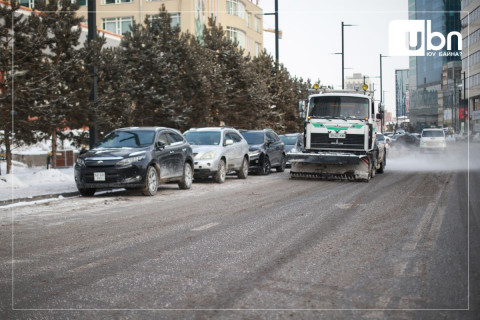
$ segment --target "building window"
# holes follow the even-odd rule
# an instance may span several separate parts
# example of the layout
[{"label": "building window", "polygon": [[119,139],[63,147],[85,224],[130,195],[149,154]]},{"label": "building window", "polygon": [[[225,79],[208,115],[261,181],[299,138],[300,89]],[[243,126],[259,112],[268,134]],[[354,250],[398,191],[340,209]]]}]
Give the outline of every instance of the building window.
[{"label": "building window", "polygon": [[245,19],[245,6],[241,1],[237,0],[227,0],[227,14],[228,14],[240,17],[240,18]]},{"label": "building window", "polygon": [[260,32],[260,20],[256,15],[254,22],[254,29],[256,32]]},{"label": "building window", "polygon": [[261,53],[261,44],[256,42],[255,43],[255,48],[254,46],[255,53],[254,51],[255,56],[259,56]]},{"label": "building window", "polygon": [[118,4],[127,3],[131,3],[134,1],[132,0],[102,0],[102,4],[108,4],[106,5],[111,4]]},{"label": "building window", "polygon": [[248,12],[247,11],[245,15],[246,21],[246,26],[249,28],[251,28],[251,14]]},{"label": "building window", "polygon": [[116,18],[104,18],[103,21],[103,29],[109,32],[111,32],[117,34],[121,34],[123,35],[130,31],[130,28],[133,24],[133,17],[118,17]]},{"label": "building window", "polygon": [[[171,19],[171,27],[173,28],[178,26],[179,28],[181,25],[181,17],[180,13],[169,13],[169,15]],[[160,19],[158,14],[155,15],[147,15],[147,18],[149,22]]]},{"label": "building window", "polygon": [[227,27],[227,34],[229,39],[234,42],[238,42],[239,46],[240,46],[243,48],[247,47],[246,46],[246,33],[238,29],[230,27]]}]

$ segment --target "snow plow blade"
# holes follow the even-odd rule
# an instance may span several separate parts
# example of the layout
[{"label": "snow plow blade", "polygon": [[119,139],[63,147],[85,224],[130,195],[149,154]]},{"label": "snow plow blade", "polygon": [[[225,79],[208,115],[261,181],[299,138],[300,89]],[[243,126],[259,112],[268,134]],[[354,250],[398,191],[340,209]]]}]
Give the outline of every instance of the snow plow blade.
[{"label": "snow plow blade", "polygon": [[368,157],[365,155],[358,155],[343,153],[291,153],[287,155],[287,160],[291,162],[290,176],[293,178],[312,178],[335,179],[358,180],[366,181],[370,180],[370,169]]}]

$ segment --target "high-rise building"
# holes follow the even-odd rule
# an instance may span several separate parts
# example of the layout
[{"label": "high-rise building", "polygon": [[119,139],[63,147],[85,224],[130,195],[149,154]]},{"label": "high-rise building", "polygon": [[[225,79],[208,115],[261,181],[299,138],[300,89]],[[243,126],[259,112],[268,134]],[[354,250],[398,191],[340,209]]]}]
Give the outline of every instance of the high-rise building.
[{"label": "high-rise building", "polygon": [[[480,2],[477,0],[464,0],[461,2],[462,10],[461,16],[463,43],[462,66],[462,75],[465,78],[464,85],[466,89],[465,96],[467,104],[459,110],[459,120],[465,121],[466,119],[470,119],[470,131],[480,132]],[[467,107],[468,114],[464,114]]]},{"label": "high-rise building", "polygon": [[[114,34],[122,35],[130,30],[130,26],[136,23],[144,23],[146,19],[155,19],[162,5],[166,7],[172,21],[172,25],[178,25],[183,32],[188,32],[200,38],[203,32],[203,26],[208,24],[208,17],[214,17],[217,23],[222,25],[229,38],[238,42],[241,47],[245,49],[245,53],[255,57],[263,51],[263,11],[258,5],[259,0],[96,0],[96,23],[98,28]],[[79,12],[85,19],[84,23],[87,24],[87,0],[71,0],[78,1],[80,7]],[[33,9],[35,5],[35,0],[20,0],[20,4]]]},{"label": "high-rise building", "polygon": [[[461,61],[461,47],[459,48],[460,37],[448,36],[452,32],[460,32],[461,28],[460,21],[460,1],[456,0],[409,0],[409,20],[424,20],[426,27],[426,32],[417,35],[417,43],[423,43],[426,49],[424,56],[410,56],[409,81],[409,117],[414,130],[418,131],[427,126],[443,126],[445,122],[443,108],[443,102],[446,96],[454,96],[462,83],[459,74],[452,71],[453,89],[443,90],[444,65],[451,61]],[[442,47],[442,36],[444,41],[448,40],[448,45]]]},{"label": "high-rise building", "polygon": [[408,113],[409,103],[409,92],[408,79],[409,69],[403,69],[401,70],[395,70],[396,95],[396,119],[402,118],[406,118]]}]

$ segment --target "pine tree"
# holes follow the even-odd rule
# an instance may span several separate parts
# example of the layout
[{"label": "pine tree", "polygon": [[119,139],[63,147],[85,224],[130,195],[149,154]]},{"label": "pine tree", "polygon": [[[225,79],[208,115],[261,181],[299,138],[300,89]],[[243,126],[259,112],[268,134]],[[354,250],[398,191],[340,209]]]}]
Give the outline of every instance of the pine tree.
[{"label": "pine tree", "polygon": [[77,16],[78,5],[73,3],[69,0],[61,0],[60,5],[58,1],[52,0],[45,6],[39,8],[43,12],[39,16],[41,22],[45,29],[47,50],[43,52],[44,59],[42,67],[43,78],[39,88],[43,93],[43,97],[35,102],[35,115],[42,119],[37,124],[40,130],[46,134],[50,133],[52,137],[52,168],[56,167],[57,132],[62,130],[72,125],[76,126],[86,120],[82,113],[77,111],[80,106],[78,102],[84,100],[88,90],[82,85],[84,81],[77,81],[84,77],[79,49],[78,49],[81,30],[80,25],[82,18]]},{"label": "pine tree", "polygon": [[40,92],[37,81],[41,75],[39,71],[42,61],[42,51],[45,47],[43,29],[36,23],[37,19],[36,15],[25,16],[18,12],[19,6],[17,1],[12,1],[10,5],[4,5],[0,6],[0,43],[0,125],[4,135],[0,137],[1,142],[5,144],[7,161],[7,173],[11,173],[12,163],[12,145],[35,142],[37,136],[34,130],[34,123],[31,119],[33,102],[38,98]]}]

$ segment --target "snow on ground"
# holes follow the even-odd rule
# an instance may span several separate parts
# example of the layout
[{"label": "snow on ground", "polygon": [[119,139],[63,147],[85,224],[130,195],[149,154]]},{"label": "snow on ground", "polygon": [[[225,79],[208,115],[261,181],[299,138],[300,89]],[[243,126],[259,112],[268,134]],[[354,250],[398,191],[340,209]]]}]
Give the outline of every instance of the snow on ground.
[{"label": "snow on ground", "polygon": [[46,169],[46,167],[38,167],[30,168],[19,162],[14,161],[12,173],[7,175],[6,172],[6,161],[0,161],[1,170],[0,181],[0,200],[6,200],[22,198],[27,198],[42,195],[53,194],[77,191],[74,179],[74,172],[72,167],[68,168],[52,169]]}]

